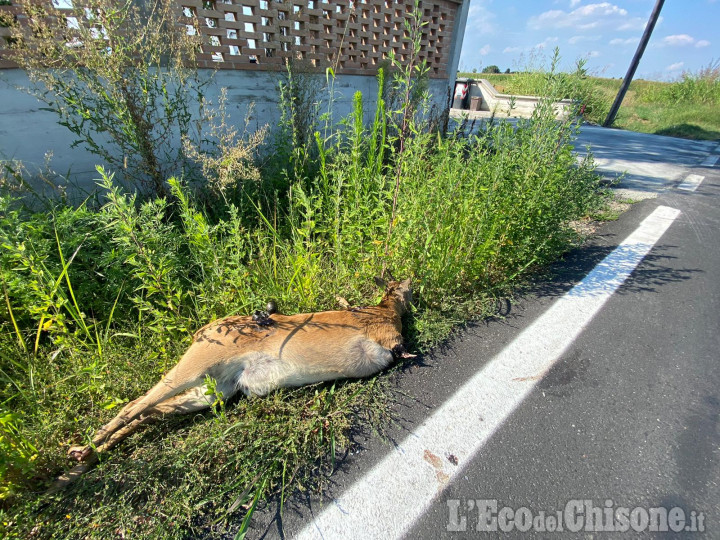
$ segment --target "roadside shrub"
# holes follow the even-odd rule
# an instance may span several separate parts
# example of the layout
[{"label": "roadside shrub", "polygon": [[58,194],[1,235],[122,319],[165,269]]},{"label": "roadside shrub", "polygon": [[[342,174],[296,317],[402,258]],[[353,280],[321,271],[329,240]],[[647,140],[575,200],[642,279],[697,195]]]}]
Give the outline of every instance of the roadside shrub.
[{"label": "roadside shrub", "polygon": [[200,33],[188,33],[178,24],[175,3],[169,0],[156,0],[140,5],[132,1],[98,0],[80,0],[70,9],[47,8],[28,0],[21,0],[20,4],[28,24],[14,24],[11,58],[27,71],[33,85],[28,90],[58,116],[58,122],[69,130],[75,138],[74,145],[82,145],[142,192],[163,196],[168,193],[165,181],[171,175],[186,172],[187,162],[180,139],[200,136],[192,122],[198,115],[197,104],[202,102],[204,88],[208,83],[193,66],[200,43]]},{"label": "roadside shrub", "polygon": [[[205,193],[212,198],[221,198],[226,202],[235,198],[238,194],[248,190],[251,185],[261,182],[261,173],[256,163],[258,150],[265,141],[268,131],[268,125],[263,126],[254,132],[250,133],[250,119],[253,109],[251,105],[247,111],[242,133],[227,115],[227,91],[222,87],[217,105],[207,101],[203,107],[205,114],[204,122],[207,126],[205,144],[198,144],[188,137],[183,138],[183,146],[186,154],[196,165],[203,180],[201,193]],[[208,207],[212,207],[214,201],[208,201]]]},{"label": "roadside shrub", "polygon": [[14,494],[14,490],[25,482],[27,477],[34,469],[33,463],[37,457],[37,449],[24,435],[20,427],[20,415],[0,408],[0,501],[9,498]]}]

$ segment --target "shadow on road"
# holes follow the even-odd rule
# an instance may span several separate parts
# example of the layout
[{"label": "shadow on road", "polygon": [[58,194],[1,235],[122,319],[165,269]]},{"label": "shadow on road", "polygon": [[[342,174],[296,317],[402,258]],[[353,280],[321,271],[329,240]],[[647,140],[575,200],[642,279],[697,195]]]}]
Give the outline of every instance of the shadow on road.
[{"label": "shadow on road", "polygon": [[658,135],[678,137],[695,140],[716,140],[720,139],[720,131],[716,130],[708,130],[696,125],[684,123],[671,126],[653,132]]}]

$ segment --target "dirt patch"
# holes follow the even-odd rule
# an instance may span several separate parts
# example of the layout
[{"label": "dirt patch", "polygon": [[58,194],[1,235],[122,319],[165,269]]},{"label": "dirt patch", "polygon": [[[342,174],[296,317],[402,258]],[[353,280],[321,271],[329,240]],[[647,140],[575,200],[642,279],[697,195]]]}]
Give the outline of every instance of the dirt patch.
[{"label": "dirt patch", "polygon": [[622,214],[629,209],[632,203],[623,198],[616,195],[607,205],[605,209],[600,214],[571,222],[570,227],[581,236],[585,238],[594,234],[600,225],[608,221],[614,221]]}]

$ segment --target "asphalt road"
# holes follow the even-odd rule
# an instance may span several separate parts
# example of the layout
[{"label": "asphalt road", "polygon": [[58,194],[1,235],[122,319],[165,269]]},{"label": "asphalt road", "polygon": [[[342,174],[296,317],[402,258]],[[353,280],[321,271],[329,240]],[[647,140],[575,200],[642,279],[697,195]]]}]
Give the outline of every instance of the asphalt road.
[{"label": "asphalt road", "polygon": [[[653,537],[720,538],[720,316],[720,241],[720,164],[713,163],[720,152],[717,143],[698,143],[589,127],[583,130],[578,147],[590,144],[602,171],[612,178],[622,172],[622,189],[648,198],[636,204],[617,221],[604,225],[593,239],[552,268],[550,274],[500,310],[503,316],[472,326],[397,377],[399,423],[390,430],[390,442],[371,437],[360,439],[362,448],[342,462],[324,501],[293,497],[280,517],[275,508],[267,508],[256,517],[248,537],[379,538],[474,538],[513,535],[527,537],[590,538],[621,537]],[[433,500],[424,501],[421,488],[401,481],[393,474],[370,476],[392,454],[402,454],[432,416],[463,386],[514,343],[656,210],[659,206],[681,211],[629,276],[589,320],[544,375],[532,383],[493,430],[467,455],[424,453],[425,466],[415,467],[418,477],[437,474],[438,486]],[[371,494],[365,505],[372,517],[353,523],[350,517],[358,511],[342,497],[350,489]],[[675,531],[649,532],[642,516],[661,515],[664,508]],[[462,420],[481,431],[487,418],[469,406]],[[398,520],[378,507],[389,489]],[[340,534],[315,517],[338,513]],[[528,516],[537,520],[527,532],[518,532]],[[404,527],[401,523],[401,512],[416,516]],[[549,533],[559,519],[564,532]],[[615,527],[616,531],[602,531],[603,526]],[[442,479],[440,470],[453,471]],[[680,510],[686,522],[679,523]]]}]

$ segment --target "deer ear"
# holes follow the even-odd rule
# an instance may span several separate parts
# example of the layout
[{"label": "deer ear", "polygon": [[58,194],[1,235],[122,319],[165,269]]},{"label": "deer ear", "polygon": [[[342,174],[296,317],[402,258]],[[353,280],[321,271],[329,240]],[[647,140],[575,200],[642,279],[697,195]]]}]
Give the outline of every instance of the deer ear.
[{"label": "deer ear", "polygon": [[407,279],[401,282],[400,285],[403,289],[409,289],[411,285],[411,278],[407,278]]},{"label": "deer ear", "polygon": [[377,275],[374,279],[375,283],[378,287],[383,289],[386,288],[387,284],[387,282],[380,277],[378,276]]}]

